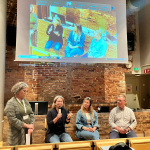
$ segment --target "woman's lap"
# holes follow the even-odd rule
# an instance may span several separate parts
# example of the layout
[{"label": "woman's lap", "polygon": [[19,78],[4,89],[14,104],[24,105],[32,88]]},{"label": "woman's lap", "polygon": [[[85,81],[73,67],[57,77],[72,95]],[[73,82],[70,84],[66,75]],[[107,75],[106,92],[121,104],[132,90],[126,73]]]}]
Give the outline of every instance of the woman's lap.
[{"label": "woman's lap", "polygon": [[82,131],[78,131],[77,136],[78,134],[78,138],[82,138],[86,140],[96,140],[100,139],[98,131],[96,130],[93,132],[91,132],[83,130]]},{"label": "woman's lap", "polygon": [[45,46],[45,49],[50,49],[53,45],[55,50],[60,50],[61,46],[62,45],[58,42],[48,41],[47,42]]},{"label": "woman's lap", "polygon": [[55,134],[49,139],[50,144],[51,143],[55,143],[66,142],[72,142],[72,139],[69,134],[65,133],[63,133],[59,135]]}]

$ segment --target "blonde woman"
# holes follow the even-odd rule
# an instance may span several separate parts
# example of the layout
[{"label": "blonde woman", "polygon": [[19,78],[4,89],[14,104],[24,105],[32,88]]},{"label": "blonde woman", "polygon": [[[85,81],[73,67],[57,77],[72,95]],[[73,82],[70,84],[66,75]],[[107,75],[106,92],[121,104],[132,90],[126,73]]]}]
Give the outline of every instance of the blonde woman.
[{"label": "blonde woman", "polygon": [[[72,142],[72,139],[69,134],[66,133],[65,128],[65,124],[68,124],[70,122],[70,118],[71,118],[73,114],[71,113],[68,114],[66,109],[64,107],[64,98],[61,96],[56,96],[54,99],[52,106],[52,109],[48,112],[47,117],[47,122],[48,128],[47,135],[45,140],[47,143],[51,143],[68,142]],[[61,108],[61,112],[59,112],[59,107]]]},{"label": "blonde woman", "polygon": [[85,40],[85,36],[83,32],[82,31],[82,26],[79,24],[75,24],[74,30],[70,32],[68,39],[66,48],[65,49],[65,57],[69,57],[78,56],[82,55],[84,52],[84,46],[83,48]]},{"label": "blonde woman", "polygon": [[63,27],[61,25],[61,21],[59,17],[57,16],[56,15],[53,19],[52,24],[49,25],[47,29],[46,34],[49,35],[49,39],[46,44],[45,47],[46,50],[49,50],[53,45],[54,47],[54,49],[57,55],[61,54],[60,53],[60,48],[62,47],[63,43],[63,36],[62,38],[63,31]]},{"label": "blonde woman", "polygon": [[97,130],[99,127],[98,122],[98,118],[97,114],[95,110],[93,110],[92,103],[92,101],[90,97],[86,97],[84,100],[80,110],[77,112],[76,121],[76,125],[77,129],[76,132],[76,137],[81,139],[90,140],[98,140],[100,139],[99,134]]}]

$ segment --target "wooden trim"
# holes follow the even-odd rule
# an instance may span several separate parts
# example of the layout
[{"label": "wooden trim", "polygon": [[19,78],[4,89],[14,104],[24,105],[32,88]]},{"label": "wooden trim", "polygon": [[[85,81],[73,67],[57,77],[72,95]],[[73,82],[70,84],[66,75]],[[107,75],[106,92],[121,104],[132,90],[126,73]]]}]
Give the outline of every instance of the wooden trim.
[{"label": "wooden trim", "polygon": [[48,143],[46,144],[41,144],[29,145],[25,145],[17,146],[16,145],[15,150],[34,150],[32,149],[36,150],[40,150],[43,149],[54,150],[52,149],[56,146],[55,145],[54,143]]},{"label": "wooden trim", "polygon": [[59,145],[59,150],[67,149],[70,148],[68,149],[82,148],[91,148],[91,147],[90,143],[79,143],[77,144],[69,144]]},{"label": "wooden trim", "polygon": [[4,146],[3,145],[3,141],[0,141],[0,147]]},{"label": "wooden trim", "polygon": [[14,146],[9,146],[5,147],[0,147],[0,150],[13,150],[14,148]]},{"label": "wooden trim", "polygon": [[17,148],[17,150],[34,150],[32,149],[36,150],[40,150],[43,149],[41,150],[45,149],[49,150],[53,150],[52,145],[48,146],[36,146],[30,147],[26,148],[28,147],[21,148]]},{"label": "wooden trim", "polygon": [[137,139],[132,139],[134,140],[130,139],[129,138],[131,145],[134,144],[139,144],[150,143],[150,136],[149,139],[139,139],[141,138]]}]

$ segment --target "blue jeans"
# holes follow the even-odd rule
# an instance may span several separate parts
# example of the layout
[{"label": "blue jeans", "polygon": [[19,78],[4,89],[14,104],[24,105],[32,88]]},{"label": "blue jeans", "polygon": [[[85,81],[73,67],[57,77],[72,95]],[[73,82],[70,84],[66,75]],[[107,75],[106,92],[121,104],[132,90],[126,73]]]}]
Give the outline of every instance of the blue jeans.
[{"label": "blue jeans", "polygon": [[99,140],[100,138],[98,131],[96,130],[93,132],[86,131],[84,130],[80,130],[82,131],[78,131],[76,135],[77,135],[78,138],[82,138],[86,140]]},{"label": "blue jeans", "polygon": [[49,141],[50,143],[54,143],[67,142],[73,142],[73,141],[69,134],[65,133],[61,133],[63,134],[57,135],[55,134],[51,137]]},{"label": "blue jeans", "polygon": [[78,55],[78,56],[83,54],[84,52],[84,50],[79,48],[75,48],[73,49],[69,48],[68,44],[65,49],[65,57],[71,57],[77,55]]},{"label": "blue jeans", "polygon": [[54,50],[59,51],[61,47],[61,44],[59,42],[55,42],[55,43],[52,41],[47,41],[46,46],[45,44],[45,49],[49,49],[53,46],[54,46]]}]

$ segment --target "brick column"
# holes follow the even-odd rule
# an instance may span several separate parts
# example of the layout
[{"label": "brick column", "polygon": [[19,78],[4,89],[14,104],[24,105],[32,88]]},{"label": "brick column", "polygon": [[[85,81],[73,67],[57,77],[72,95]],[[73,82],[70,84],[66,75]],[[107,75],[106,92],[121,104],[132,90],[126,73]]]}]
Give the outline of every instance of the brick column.
[{"label": "brick column", "polygon": [[2,141],[2,132],[3,134],[2,130],[3,124],[2,125],[3,117],[4,101],[4,89],[5,73],[5,58],[6,42],[6,16],[7,4],[7,0],[0,0],[0,141]]}]

